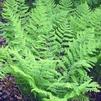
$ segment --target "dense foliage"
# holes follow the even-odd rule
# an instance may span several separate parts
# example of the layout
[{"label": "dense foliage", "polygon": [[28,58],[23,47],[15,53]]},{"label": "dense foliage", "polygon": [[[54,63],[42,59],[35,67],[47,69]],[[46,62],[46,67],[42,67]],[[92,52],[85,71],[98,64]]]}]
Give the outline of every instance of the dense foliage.
[{"label": "dense foliage", "polygon": [[10,73],[16,77],[18,82],[23,83],[23,88],[27,85],[26,89],[30,89],[30,91],[34,94],[38,96],[39,101],[71,101],[75,100],[80,101],[90,101],[86,93],[93,91],[98,92],[100,87],[98,83],[93,81],[93,78],[87,73],[94,67],[99,64],[100,65],[101,55],[101,15],[101,7],[95,8],[93,11],[88,5],[88,1],[84,0],[80,0],[80,3],[72,0],[61,0],[57,1],[53,0],[37,0],[29,5],[23,0],[5,0],[4,5],[3,12],[2,16],[6,19],[6,23],[0,23],[0,29],[3,33],[2,35],[6,41],[7,45],[2,46],[0,49],[0,74],[2,78],[6,73]]},{"label": "dense foliage", "polygon": [[16,84],[15,82],[15,78],[14,77],[10,75],[6,75],[3,79],[0,80],[0,101],[23,101],[21,93],[19,90],[19,89]]}]

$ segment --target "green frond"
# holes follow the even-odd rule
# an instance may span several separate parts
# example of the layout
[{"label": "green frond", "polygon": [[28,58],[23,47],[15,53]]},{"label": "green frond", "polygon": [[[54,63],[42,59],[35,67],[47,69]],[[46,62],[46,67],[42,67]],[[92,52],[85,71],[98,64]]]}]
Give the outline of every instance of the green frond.
[{"label": "green frond", "polygon": [[72,0],[60,0],[59,7],[61,9],[65,11],[70,11],[70,13],[73,8]]},{"label": "green frond", "polygon": [[96,52],[94,56],[94,52],[96,51],[100,51],[99,52],[101,51],[97,50],[99,47],[100,43],[99,42],[97,43],[95,39],[95,36],[92,34],[95,34],[89,31],[89,35],[87,32],[89,30],[85,31],[84,32],[77,35],[77,39],[74,39],[73,43],[70,44],[70,47],[68,51],[67,49],[67,56],[66,57],[68,58],[68,62],[66,59],[66,61],[68,64],[68,66],[71,66],[71,63],[72,65],[75,60],[77,62],[79,60],[84,60],[89,59],[89,56],[92,56],[90,58],[97,55],[96,54]]},{"label": "green frond", "polygon": [[61,0],[56,4],[54,0],[36,0],[35,5],[37,7],[33,7],[29,10],[28,6],[25,2],[25,0],[5,0],[4,6],[3,17],[8,21],[5,23],[0,23],[0,29],[7,40],[8,45],[3,46],[5,47],[0,47],[0,77],[4,76],[6,73],[10,73],[16,77],[18,82],[24,85],[28,84],[28,89],[33,93],[39,96],[42,99],[39,101],[76,101],[74,100],[81,101],[90,101],[86,93],[93,91],[98,93],[100,86],[88,75],[88,71],[95,66],[100,59],[101,55],[101,21],[100,17],[101,15],[101,11],[100,7],[93,11],[88,7],[86,0],[80,0],[78,6],[74,8],[74,4],[73,0]]}]

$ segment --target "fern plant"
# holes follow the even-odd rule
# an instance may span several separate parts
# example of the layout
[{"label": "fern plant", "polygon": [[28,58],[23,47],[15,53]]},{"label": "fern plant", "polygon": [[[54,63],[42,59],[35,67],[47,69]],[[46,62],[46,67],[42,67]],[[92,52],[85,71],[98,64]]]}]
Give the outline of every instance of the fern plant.
[{"label": "fern plant", "polygon": [[37,95],[41,98],[40,101],[71,101],[75,100],[80,101],[90,101],[86,93],[91,91],[98,92],[100,87],[97,83],[92,80],[92,77],[88,76],[88,71],[96,64],[100,57],[101,53],[101,32],[100,27],[101,21],[99,17],[100,15],[101,8],[97,8],[95,11],[91,11],[86,2],[83,3],[74,8],[72,0],[60,0],[58,4],[53,0],[36,0],[35,6],[29,10],[28,5],[26,5],[25,0],[6,0],[4,4],[3,12],[3,16],[7,21],[7,23],[0,23],[0,28],[3,32],[3,34],[6,38],[8,45],[5,47],[0,48],[0,68],[1,66],[0,73],[1,77],[5,75],[6,73],[10,73],[14,75],[17,79],[19,83],[23,83],[24,85],[28,84],[30,91]]}]

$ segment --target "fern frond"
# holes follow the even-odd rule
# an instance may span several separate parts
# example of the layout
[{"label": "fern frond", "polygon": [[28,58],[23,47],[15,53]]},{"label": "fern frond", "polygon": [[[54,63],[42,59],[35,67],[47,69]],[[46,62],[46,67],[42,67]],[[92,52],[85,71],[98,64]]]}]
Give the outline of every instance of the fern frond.
[{"label": "fern frond", "polygon": [[4,6],[4,11],[3,16],[8,22],[0,25],[2,30],[4,34],[7,39],[8,45],[4,47],[0,48],[0,65],[3,67],[0,71],[0,75],[2,76],[7,73],[12,73],[17,79],[18,77],[18,82],[28,84],[29,90],[41,97],[41,101],[68,101],[77,99],[79,101],[87,101],[88,97],[85,94],[89,91],[93,91],[98,92],[99,86],[95,81],[94,83],[92,79],[87,73],[97,62],[100,56],[101,52],[101,32],[99,27],[101,23],[100,18],[100,13],[101,9],[99,8],[92,12],[86,3],[80,5],[74,10],[73,5],[74,7],[72,0],[59,0],[59,4],[55,4],[54,0],[36,0],[36,7],[28,11],[28,7],[25,3],[24,4],[25,0],[12,0],[6,0]]}]

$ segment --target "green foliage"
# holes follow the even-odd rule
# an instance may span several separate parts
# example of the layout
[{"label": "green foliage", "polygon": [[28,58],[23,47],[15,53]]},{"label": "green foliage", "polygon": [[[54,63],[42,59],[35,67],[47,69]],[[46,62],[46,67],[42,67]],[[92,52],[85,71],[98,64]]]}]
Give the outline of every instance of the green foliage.
[{"label": "green foliage", "polygon": [[86,93],[91,91],[98,92],[100,87],[97,83],[92,81],[92,77],[88,76],[88,72],[97,63],[101,55],[101,18],[100,20],[101,12],[101,8],[97,8],[95,11],[91,11],[88,6],[86,2],[81,2],[83,3],[74,8],[74,3],[70,0],[61,0],[56,4],[54,0],[36,0],[36,6],[29,10],[28,6],[26,5],[25,0],[6,0],[4,4],[4,9],[3,16],[8,22],[4,24],[0,22],[0,28],[3,32],[3,33],[7,40],[8,46],[0,48],[0,64],[1,68],[0,73],[1,77],[6,73],[10,73],[14,75],[20,83],[28,84],[30,91],[37,95],[41,98],[41,101],[68,101],[72,100],[83,101],[89,101],[89,99],[86,95]]}]

